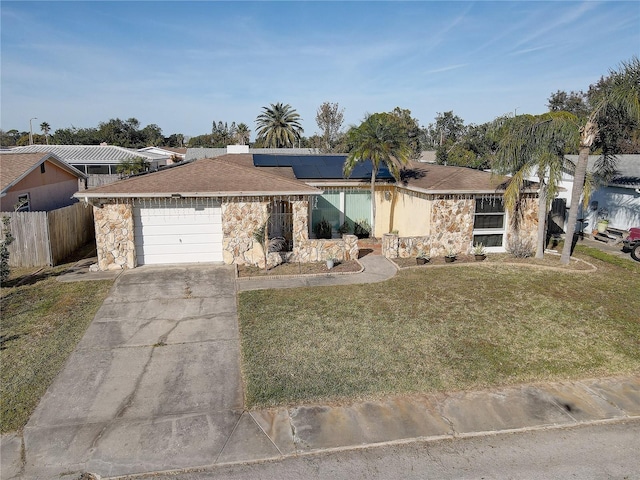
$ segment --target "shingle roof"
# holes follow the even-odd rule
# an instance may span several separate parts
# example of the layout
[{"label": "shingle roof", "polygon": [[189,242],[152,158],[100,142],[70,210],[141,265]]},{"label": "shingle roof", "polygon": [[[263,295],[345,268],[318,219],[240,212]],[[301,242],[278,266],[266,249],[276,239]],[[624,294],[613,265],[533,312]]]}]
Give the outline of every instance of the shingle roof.
[{"label": "shingle roof", "polygon": [[204,159],[178,164],[160,171],[137,176],[78,193],[76,197],[164,197],[179,194],[186,197],[254,196],[261,195],[307,195],[320,194],[321,191],[300,181],[279,176],[254,167],[249,167],[242,164],[251,161],[251,155],[240,155],[236,154],[214,159]]},{"label": "shingle roof", "polygon": [[86,177],[83,173],[67,164],[55,155],[49,152],[41,153],[14,153],[10,151],[0,153],[0,181],[1,191],[4,192],[46,161],[48,160],[74,175],[81,178]]},{"label": "shingle roof", "polygon": [[132,159],[136,157],[143,157],[150,161],[163,159],[167,156],[139,152],[122,147],[110,145],[29,145],[31,146],[16,147],[11,150],[15,153],[22,153],[51,152],[68,163],[100,164],[107,163],[118,163],[123,160]]},{"label": "shingle roof", "polygon": [[487,193],[499,191],[503,191],[508,178],[491,174],[491,173],[469,168],[411,162],[402,172],[402,185],[408,188],[431,193],[456,193],[460,192],[475,193]]}]

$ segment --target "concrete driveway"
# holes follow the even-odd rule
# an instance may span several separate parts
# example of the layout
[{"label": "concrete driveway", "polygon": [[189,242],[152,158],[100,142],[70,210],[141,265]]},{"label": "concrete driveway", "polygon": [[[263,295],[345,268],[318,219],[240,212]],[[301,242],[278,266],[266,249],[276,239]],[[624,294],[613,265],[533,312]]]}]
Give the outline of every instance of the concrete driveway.
[{"label": "concrete driveway", "polygon": [[23,432],[26,462],[23,473],[27,477],[51,478],[61,473],[88,471],[107,476],[129,473],[166,470],[212,464],[220,458],[242,414],[243,405],[234,270],[224,266],[190,266],[186,267],[144,267],[124,272],[119,278],[74,353],[43,398]]}]

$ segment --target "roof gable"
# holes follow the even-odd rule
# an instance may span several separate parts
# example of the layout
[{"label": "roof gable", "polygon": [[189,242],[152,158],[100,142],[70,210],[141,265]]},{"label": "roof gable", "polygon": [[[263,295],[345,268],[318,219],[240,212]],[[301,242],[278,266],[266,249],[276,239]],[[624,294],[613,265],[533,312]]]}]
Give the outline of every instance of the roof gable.
[{"label": "roof gable", "polygon": [[45,162],[49,161],[71,174],[79,178],[86,178],[86,175],[69,165],[54,154],[49,152],[43,153],[16,153],[10,151],[0,153],[0,171],[2,172],[0,184],[3,193],[19,182]]}]

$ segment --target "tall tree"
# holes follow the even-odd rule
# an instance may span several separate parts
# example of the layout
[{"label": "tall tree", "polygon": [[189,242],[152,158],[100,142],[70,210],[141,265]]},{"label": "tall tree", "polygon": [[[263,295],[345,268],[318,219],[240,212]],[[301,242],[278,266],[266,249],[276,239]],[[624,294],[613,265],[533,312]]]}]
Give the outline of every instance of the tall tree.
[{"label": "tall tree", "polygon": [[411,158],[415,160],[419,159],[422,151],[421,136],[421,131],[418,120],[412,117],[410,109],[403,109],[399,107],[395,107],[391,113],[397,120],[404,131],[407,138],[407,143],[411,151]]},{"label": "tall tree", "polygon": [[536,258],[543,259],[546,236],[546,221],[550,205],[561,182],[566,153],[575,149],[578,142],[577,128],[578,118],[568,112],[555,112],[537,116],[523,115],[498,119],[495,124],[498,128],[500,139],[492,167],[496,173],[512,175],[504,195],[505,206],[509,211],[514,212],[531,175],[537,176],[539,183],[538,226],[536,248]]},{"label": "tall tree", "polygon": [[547,105],[550,112],[554,112],[565,111],[571,113],[579,118],[586,118],[589,113],[589,102],[588,95],[581,91],[576,92],[572,91],[568,93],[564,91],[558,90],[549,97]]},{"label": "tall tree", "polygon": [[349,176],[358,163],[368,161],[372,162],[371,185],[371,228],[372,236],[375,236],[375,219],[376,215],[375,198],[375,180],[379,169],[382,164],[386,165],[389,170],[398,182],[400,178],[400,168],[409,162],[411,154],[411,149],[408,144],[406,134],[396,117],[388,113],[377,113],[368,116],[358,127],[352,127],[348,132],[348,142],[352,147],[345,161],[343,172],[345,178]]},{"label": "tall tree", "polygon": [[[607,83],[584,124],[580,129],[579,157],[576,162],[565,244],[563,248],[561,259],[562,264],[569,264],[581,193],[585,183],[588,157],[593,148],[598,145],[598,139],[612,141],[612,137],[606,138],[600,137],[600,133],[606,128],[607,120],[614,116],[622,116],[637,126],[640,125],[640,59],[635,55],[630,61],[621,63],[617,70],[611,70]],[[610,156],[605,153],[603,161],[608,160]]]},{"label": "tall tree", "polygon": [[320,149],[324,153],[331,153],[336,144],[340,135],[342,126],[344,119],[344,108],[340,108],[338,103],[325,102],[317,109],[316,116],[316,122],[321,132],[322,143]]},{"label": "tall tree", "polygon": [[288,104],[283,104],[279,102],[268,107],[263,107],[263,112],[256,118],[256,122],[258,129],[257,134],[267,147],[273,148],[288,147],[293,147],[300,138],[303,131],[300,115]]},{"label": "tall tree", "polygon": [[249,143],[251,130],[249,128],[247,124],[241,122],[237,125],[236,132],[236,137],[235,141],[241,145],[245,145]]},{"label": "tall tree", "polygon": [[46,122],[42,122],[40,125],[41,130],[45,136],[46,144],[49,145],[49,139],[50,125]]}]

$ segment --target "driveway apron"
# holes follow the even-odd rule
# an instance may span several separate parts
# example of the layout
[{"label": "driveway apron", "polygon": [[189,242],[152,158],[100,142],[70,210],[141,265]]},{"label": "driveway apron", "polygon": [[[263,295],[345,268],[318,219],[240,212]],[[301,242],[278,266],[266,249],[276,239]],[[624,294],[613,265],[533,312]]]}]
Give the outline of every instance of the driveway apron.
[{"label": "driveway apron", "polygon": [[243,404],[234,270],[229,266],[144,267],[124,272],[119,278],[65,367],[43,398],[24,431],[26,476],[47,478],[65,472],[89,471],[105,476],[184,468],[215,463],[242,415]]}]

